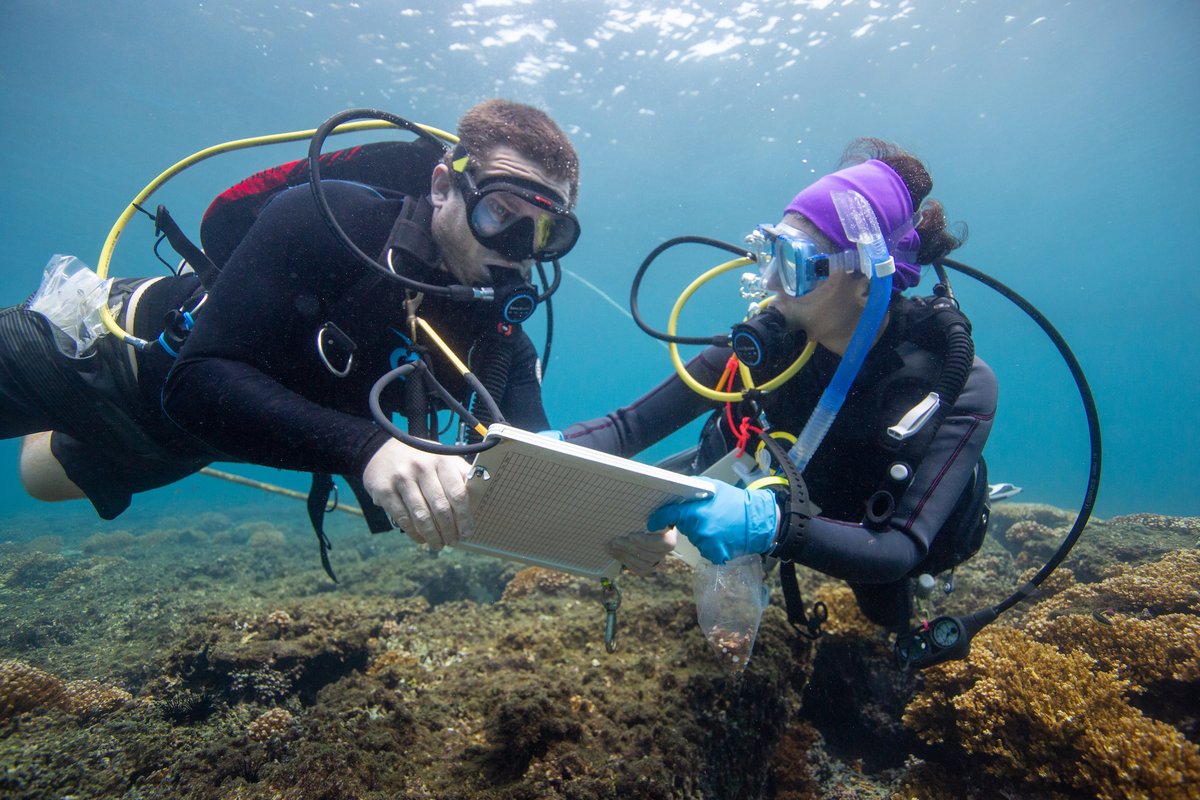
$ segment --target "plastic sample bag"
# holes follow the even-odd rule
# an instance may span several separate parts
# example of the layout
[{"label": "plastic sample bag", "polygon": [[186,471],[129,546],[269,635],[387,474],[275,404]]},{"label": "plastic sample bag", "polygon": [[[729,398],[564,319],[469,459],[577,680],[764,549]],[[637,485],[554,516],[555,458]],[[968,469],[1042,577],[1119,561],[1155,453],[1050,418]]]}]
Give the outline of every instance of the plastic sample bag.
[{"label": "plastic sample bag", "polygon": [[45,269],[42,283],[29,302],[29,309],[43,315],[69,338],[70,342],[59,340],[66,356],[77,358],[85,356],[99,337],[107,332],[99,314],[108,300],[112,279],[102,279],[84,263],[74,256],[57,254],[52,256]]},{"label": "plastic sample bag", "polygon": [[707,562],[698,563],[693,576],[693,587],[699,624],[709,644],[729,671],[736,674],[744,670],[749,661],[763,611],[769,602],[769,588],[765,580],[762,558],[757,555],[746,555],[717,566]]}]

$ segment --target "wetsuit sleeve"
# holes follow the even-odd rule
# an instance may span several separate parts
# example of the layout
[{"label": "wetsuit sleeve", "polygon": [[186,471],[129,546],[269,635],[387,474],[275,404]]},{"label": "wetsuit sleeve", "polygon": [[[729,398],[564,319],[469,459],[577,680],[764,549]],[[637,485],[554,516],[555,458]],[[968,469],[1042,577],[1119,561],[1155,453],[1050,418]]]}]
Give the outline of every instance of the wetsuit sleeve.
[{"label": "wetsuit sleeve", "polygon": [[[371,420],[324,407],[279,381],[310,337],[313,325],[304,310],[345,291],[366,269],[350,261],[317,212],[307,186],[282,192],[269,204],[221,272],[163,388],[163,410],[183,429],[230,458],[279,468],[360,476],[368,460],[388,438]],[[365,188],[330,182],[326,193],[351,237],[365,247],[380,247],[390,223],[378,217],[386,211]]]},{"label": "wetsuit sleeve", "polygon": [[807,528],[802,548],[793,560],[832,576],[852,582],[887,583],[906,577],[924,558],[935,536],[945,523],[972,475],[991,429],[997,401],[997,386],[994,374],[986,364],[977,358],[957,403],[935,435],[908,488],[899,499],[888,528],[879,533],[858,524],[815,516]]},{"label": "wetsuit sleeve", "polygon": [[[599,418],[574,424],[563,430],[566,441],[625,457],[629,457],[649,447],[715,407],[713,402],[702,397],[690,388],[677,376],[673,375],[630,404]],[[688,373],[704,386],[715,386],[731,353],[728,349],[712,347],[703,351],[686,365]]]},{"label": "wetsuit sleeve", "polygon": [[535,432],[547,430],[550,426],[543,405],[539,357],[533,343],[522,330],[521,338],[517,343],[501,407],[501,411],[508,422],[517,427]]}]

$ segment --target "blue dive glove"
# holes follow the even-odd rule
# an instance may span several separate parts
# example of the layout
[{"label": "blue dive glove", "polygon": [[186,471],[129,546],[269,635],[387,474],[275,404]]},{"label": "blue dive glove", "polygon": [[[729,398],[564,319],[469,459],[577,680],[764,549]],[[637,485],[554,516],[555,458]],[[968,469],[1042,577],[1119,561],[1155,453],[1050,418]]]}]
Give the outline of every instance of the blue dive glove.
[{"label": "blue dive glove", "polygon": [[706,559],[716,565],[743,555],[767,553],[774,541],[778,520],[778,509],[774,493],[766,489],[745,490],[720,481],[713,481],[717,491],[711,498],[666,506],[654,512],[647,521],[647,528],[652,531],[673,525],[688,538]]}]

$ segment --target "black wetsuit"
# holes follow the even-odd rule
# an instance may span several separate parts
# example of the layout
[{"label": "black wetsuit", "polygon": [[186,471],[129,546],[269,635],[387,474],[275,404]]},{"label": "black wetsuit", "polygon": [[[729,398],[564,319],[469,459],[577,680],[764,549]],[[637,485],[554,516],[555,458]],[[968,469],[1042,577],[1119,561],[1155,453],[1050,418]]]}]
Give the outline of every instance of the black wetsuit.
[{"label": "black wetsuit", "polygon": [[[51,438],[55,454],[106,519],[127,508],[130,493],[169,483],[213,461],[242,461],[280,468],[343,475],[354,482],[389,435],[371,419],[367,397],[374,380],[410,355],[401,286],[353,258],[330,233],[306,186],[284,190],[267,205],[217,277],[176,360],[156,348],[138,355],[137,399],[126,392],[104,402],[122,408],[130,423],[105,429],[82,404],[94,403],[95,393],[77,362],[64,357],[54,370],[79,392],[80,401],[49,413],[40,411],[37,386],[27,391],[20,358],[10,357],[21,337],[7,334],[4,318],[20,319],[22,336],[46,327],[41,316],[20,308],[0,310],[0,395],[6,437],[48,429],[70,434]],[[326,195],[345,231],[366,253],[380,253],[399,213],[402,199],[358,184],[327,181]],[[476,370],[498,344],[484,305],[468,305],[428,295],[418,312],[460,356]],[[512,353],[505,392],[495,399],[509,423],[536,431],[548,428],[542,403],[537,352],[526,334],[518,329],[511,334]],[[157,279],[139,294],[131,333],[151,339],[162,329],[164,316],[196,292],[199,280],[186,276]],[[465,384],[438,352],[426,356],[439,380],[461,400],[468,394]],[[115,371],[128,363],[129,348],[108,335],[100,341],[104,352],[118,356],[94,361],[99,371]],[[386,411],[404,413],[403,380],[385,391],[380,402]],[[446,274],[408,261],[399,267],[425,282],[447,281]],[[318,332],[332,324],[346,337],[326,338],[325,361],[317,348]],[[150,435],[153,453],[138,453],[131,440]],[[352,362],[349,348],[336,343],[353,341]],[[75,412],[89,424],[74,424]]]},{"label": "black wetsuit", "polygon": [[[907,587],[906,577],[919,566],[971,478],[991,428],[997,400],[997,385],[992,371],[977,358],[960,397],[928,446],[907,490],[899,499],[886,531],[874,532],[862,524],[867,499],[881,486],[888,466],[897,456],[886,445],[886,431],[930,391],[942,355],[921,350],[910,341],[913,302],[902,299],[893,304],[889,324],[866,359],[837,418],[804,472],[811,500],[821,511],[807,528],[799,563],[852,583],[864,611],[883,624],[904,624],[908,615],[899,609],[902,622],[891,613]],[[715,404],[692,391],[675,375],[628,406],[598,419],[573,425],[563,433],[568,441],[626,456],[635,454],[713,408]],[[787,383],[760,401],[772,428],[799,434],[841,359],[819,346],[808,364]],[[709,347],[686,366],[701,385],[715,386],[731,351]],[[734,447],[723,420],[701,446],[701,469]],[[928,380],[908,379],[913,362],[929,362]]]}]

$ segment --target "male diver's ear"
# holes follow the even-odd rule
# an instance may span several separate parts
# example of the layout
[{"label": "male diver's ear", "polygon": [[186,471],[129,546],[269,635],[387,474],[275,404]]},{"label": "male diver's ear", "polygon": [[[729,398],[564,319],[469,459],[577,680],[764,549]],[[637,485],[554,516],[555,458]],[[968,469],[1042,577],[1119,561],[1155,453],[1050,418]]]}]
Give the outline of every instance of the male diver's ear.
[{"label": "male diver's ear", "polygon": [[434,168],[431,179],[431,190],[430,194],[432,203],[435,209],[445,204],[450,198],[454,190],[450,174],[450,168],[444,163],[439,163]]}]

